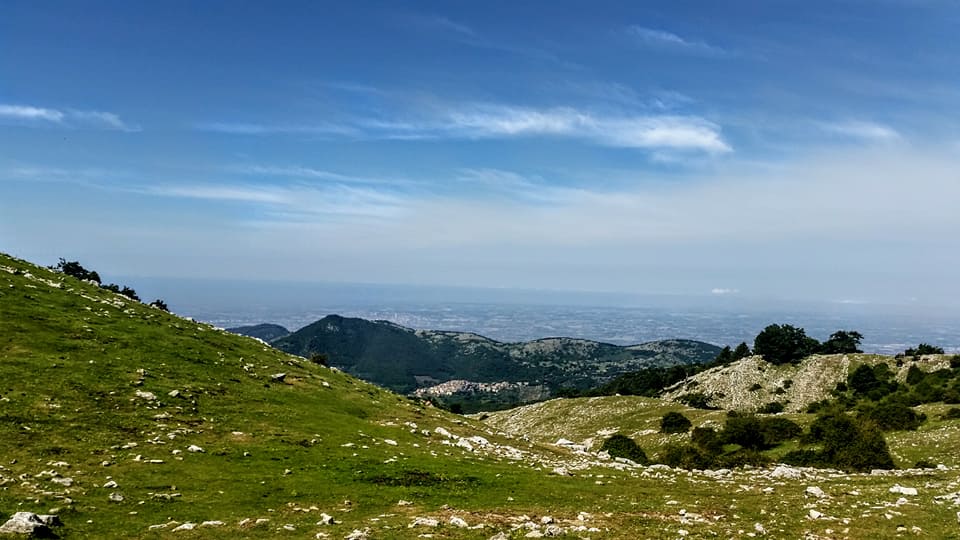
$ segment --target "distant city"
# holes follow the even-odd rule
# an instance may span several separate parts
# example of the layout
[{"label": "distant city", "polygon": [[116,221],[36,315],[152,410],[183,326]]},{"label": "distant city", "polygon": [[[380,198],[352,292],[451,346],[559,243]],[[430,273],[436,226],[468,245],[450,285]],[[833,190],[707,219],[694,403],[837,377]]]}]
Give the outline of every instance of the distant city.
[{"label": "distant city", "polygon": [[225,328],[264,322],[277,323],[293,331],[330,314],[391,321],[411,328],[468,331],[506,342],[560,336],[582,338],[624,345],[669,338],[695,339],[721,345],[751,344],[757,333],[770,323],[788,323],[805,328],[808,334],[822,341],[839,328],[857,330],[864,334],[863,350],[891,355],[922,342],[942,347],[949,352],[960,352],[960,317],[931,310],[899,306],[798,302],[703,296],[631,295],[401,286],[221,282],[217,283],[183,280],[150,280],[124,278],[137,284],[145,298],[163,297],[175,312]]}]

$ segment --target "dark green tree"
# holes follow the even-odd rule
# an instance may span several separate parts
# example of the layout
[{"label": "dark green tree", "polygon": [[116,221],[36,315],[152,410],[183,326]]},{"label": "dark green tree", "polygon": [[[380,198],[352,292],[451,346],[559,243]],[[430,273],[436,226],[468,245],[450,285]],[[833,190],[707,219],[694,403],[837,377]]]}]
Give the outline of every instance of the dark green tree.
[{"label": "dark green tree", "polygon": [[934,346],[925,343],[921,343],[915,348],[908,348],[903,354],[907,356],[917,356],[937,354],[944,354],[944,348]]},{"label": "dark green tree", "polygon": [[601,447],[601,451],[605,451],[612,457],[619,457],[629,459],[639,464],[644,464],[648,463],[648,459],[644,451],[638,446],[634,440],[622,434],[617,433],[606,439]]},{"label": "dark green tree", "polygon": [[834,354],[861,353],[859,346],[863,338],[862,334],[856,331],[848,331],[840,330],[832,334],[827,341],[821,344],[819,352],[823,354]]},{"label": "dark green tree", "polygon": [[660,424],[660,433],[686,433],[690,428],[693,423],[681,413],[675,411],[671,411],[662,416]]},{"label": "dark green tree", "polygon": [[63,258],[60,258],[58,264],[51,268],[78,279],[85,280],[91,280],[99,284],[101,283],[101,279],[97,272],[85,269],[78,261],[67,261]]},{"label": "dark green tree", "polygon": [[725,346],[718,354],[713,361],[714,364],[719,365],[727,365],[733,361],[733,352],[729,346]]},{"label": "dark green tree", "polygon": [[152,302],[149,305],[158,309],[169,312],[169,309],[166,303],[161,299],[157,299]]},{"label": "dark green tree", "polygon": [[774,364],[797,363],[802,359],[816,352],[820,346],[818,341],[805,335],[804,329],[787,324],[782,325],[772,324],[759,333],[755,339],[754,346],[754,353],[762,356],[768,362]]},{"label": "dark green tree", "polygon": [[749,346],[745,342],[741,342],[734,350],[732,356],[734,361],[751,356],[753,354]]}]

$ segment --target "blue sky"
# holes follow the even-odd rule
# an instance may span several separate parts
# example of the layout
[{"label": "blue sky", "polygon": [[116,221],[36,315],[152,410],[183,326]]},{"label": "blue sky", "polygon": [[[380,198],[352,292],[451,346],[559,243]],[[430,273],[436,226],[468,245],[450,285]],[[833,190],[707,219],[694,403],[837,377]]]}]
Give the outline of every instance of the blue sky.
[{"label": "blue sky", "polygon": [[957,306],[960,216],[960,2],[934,0],[806,2],[729,2],[63,2],[7,1],[0,9],[0,249],[41,263],[73,258],[107,273],[135,276],[386,283],[772,297]]}]

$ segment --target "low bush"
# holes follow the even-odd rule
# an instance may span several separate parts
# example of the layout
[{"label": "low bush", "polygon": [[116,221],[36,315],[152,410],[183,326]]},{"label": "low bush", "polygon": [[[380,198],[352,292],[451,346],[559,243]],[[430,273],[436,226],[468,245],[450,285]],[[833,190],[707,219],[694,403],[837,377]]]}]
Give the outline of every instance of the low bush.
[{"label": "low bush", "polygon": [[671,411],[662,416],[660,423],[660,433],[687,433],[692,425],[690,420],[685,417],[682,413]]},{"label": "low bush", "polygon": [[605,451],[612,457],[617,457],[629,459],[639,464],[648,464],[648,458],[645,452],[638,446],[634,440],[622,434],[617,433],[606,439],[601,447],[601,451]]}]

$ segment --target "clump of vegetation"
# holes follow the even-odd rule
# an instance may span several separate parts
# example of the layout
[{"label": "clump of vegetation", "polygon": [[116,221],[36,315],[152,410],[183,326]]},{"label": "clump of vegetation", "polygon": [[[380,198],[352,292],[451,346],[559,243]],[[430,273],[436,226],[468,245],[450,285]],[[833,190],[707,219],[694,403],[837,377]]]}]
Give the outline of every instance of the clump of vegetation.
[{"label": "clump of vegetation", "polygon": [[639,464],[648,464],[648,458],[645,452],[638,446],[634,440],[622,434],[618,433],[606,439],[601,447],[601,451],[605,451],[612,457],[626,458]]},{"label": "clump of vegetation", "polygon": [[[77,261],[67,261],[63,258],[60,258],[58,264],[47,268],[81,280],[94,282],[104,289],[122,295],[139,302],[141,300],[134,289],[127,286],[121,286],[112,283],[103,285],[99,274],[95,271],[89,270],[85,268]],[[149,305],[156,307],[165,311],[169,311],[166,304],[162,300],[158,299],[153,302]]]},{"label": "clump of vegetation", "polygon": [[860,418],[855,418],[844,412],[834,409],[818,416],[811,425],[807,434],[801,440],[804,444],[819,445],[819,450],[805,449],[788,453],[781,459],[786,463],[798,465],[836,467],[844,470],[861,472],[876,469],[891,469],[895,467],[885,440],[881,431],[873,422]]},{"label": "clump of vegetation", "polygon": [[924,343],[920,343],[916,348],[909,348],[904,351],[903,356],[913,357],[917,357],[925,355],[944,354],[944,348],[939,347]]},{"label": "clump of vegetation", "polygon": [[718,432],[714,428],[700,427],[693,429],[688,445],[675,443],[666,446],[659,456],[660,462],[675,467],[693,469],[741,467],[745,465],[765,465],[771,460],[760,452],[773,448],[786,441],[800,437],[803,429],[791,420],[784,418],[761,418],[754,415],[744,415],[736,413],[729,413],[722,431]]},{"label": "clump of vegetation", "polygon": [[764,360],[772,364],[798,363],[802,359],[818,351],[820,344],[816,339],[807,336],[804,329],[787,324],[780,325],[774,324],[768,326],[756,336],[754,343],[754,353],[763,356]]},{"label": "clump of vegetation", "polygon": [[874,422],[878,428],[884,431],[907,430],[916,430],[926,419],[926,415],[918,413],[908,406],[902,403],[895,401],[885,401],[876,405],[866,406],[860,415]]},{"label": "clump of vegetation", "polygon": [[863,338],[862,333],[855,331],[847,331],[841,330],[832,334],[827,341],[823,342],[820,346],[818,352],[822,354],[838,354],[859,353],[863,352],[859,348]]},{"label": "clump of vegetation", "polygon": [[763,414],[775,414],[783,412],[785,409],[785,405],[783,402],[773,401],[774,402],[769,402],[760,407],[757,412]]},{"label": "clump of vegetation", "polygon": [[692,425],[691,421],[680,412],[672,411],[663,415],[660,422],[660,433],[684,433],[688,432]]},{"label": "clump of vegetation", "polygon": [[48,267],[51,269],[84,281],[93,281],[100,285],[101,279],[97,272],[88,270],[81,265],[78,261],[67,261],[63,258],[60,258],[58,264]]},{"label": "clump of vegetation", "polygon": [[762,385],[761,385],[758,383],[754,383],[748,390],[752,392],[762,390]]},{"label": "clump of vegetation", "polygon": [[695,408],[709,410],[717,410],[718,407],[711,405],[709,401],[711,399],[707,395],[701,392],[696,392],[694,393],[687,393],[677,397],[677,401],[678,401],[690,407]]},{"label": "clump of vegetation", "polygon": [[711,367],[726,365],[736,361],[750,356],[753,354],[746,342],[741,342],[735,349],[731,349],[729,346],[725,346],[713,361]]}]

